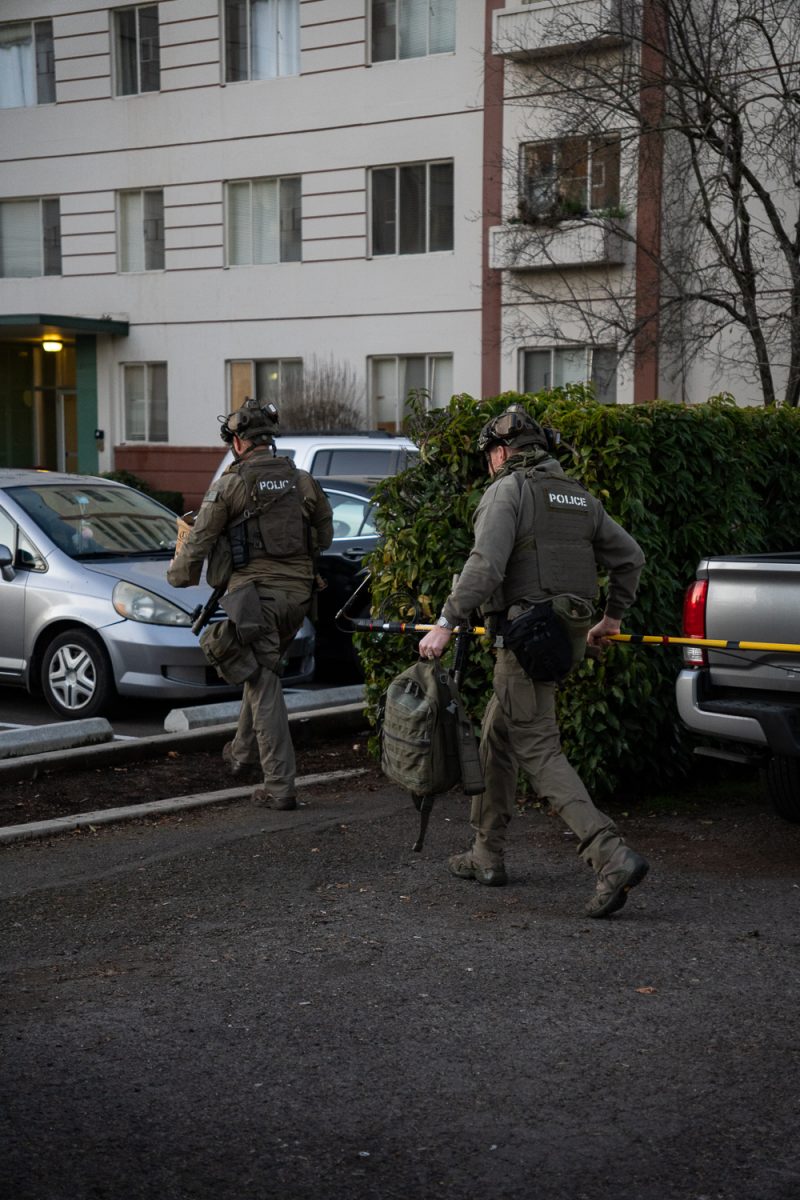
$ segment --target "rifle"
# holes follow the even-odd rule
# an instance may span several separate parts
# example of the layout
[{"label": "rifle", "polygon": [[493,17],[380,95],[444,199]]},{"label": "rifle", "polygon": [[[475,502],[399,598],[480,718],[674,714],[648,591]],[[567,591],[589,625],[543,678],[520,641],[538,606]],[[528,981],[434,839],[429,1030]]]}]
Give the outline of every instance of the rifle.
[{"label": "rifle", "polygon": [[204,605],[198,605],[191,614],[192,623],[191,628],[193,633],[198,636],[211,619],[219,606],[220,601],[226,590],[227,584],[223,584],[216,587]]}]

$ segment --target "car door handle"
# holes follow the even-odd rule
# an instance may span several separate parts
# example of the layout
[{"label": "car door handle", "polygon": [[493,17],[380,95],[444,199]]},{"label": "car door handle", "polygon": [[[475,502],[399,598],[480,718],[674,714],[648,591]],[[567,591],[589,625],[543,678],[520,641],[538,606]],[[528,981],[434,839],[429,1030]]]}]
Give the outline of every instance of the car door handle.
[{"label": "car door handle", "polygon": [[362,559],[368,552],[368,547],[351,547],[343,552],[343,557],[350,559]]}]

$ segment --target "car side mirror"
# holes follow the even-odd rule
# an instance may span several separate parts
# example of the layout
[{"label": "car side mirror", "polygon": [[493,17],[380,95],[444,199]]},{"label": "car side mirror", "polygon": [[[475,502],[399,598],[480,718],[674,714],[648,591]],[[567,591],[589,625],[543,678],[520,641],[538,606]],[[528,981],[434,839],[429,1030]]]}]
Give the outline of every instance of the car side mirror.
[{"label": "car side mirror", "polygon": [[5,581],[12,581],[15,577],[15,571],[13,567],[13,555],[10,549],[6,545],[0,544],[0,573]]}]

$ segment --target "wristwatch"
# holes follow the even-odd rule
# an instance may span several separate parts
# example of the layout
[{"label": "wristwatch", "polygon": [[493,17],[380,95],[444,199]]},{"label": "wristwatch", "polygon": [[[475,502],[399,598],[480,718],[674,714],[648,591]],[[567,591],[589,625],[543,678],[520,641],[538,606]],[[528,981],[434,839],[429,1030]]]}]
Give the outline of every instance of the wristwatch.
[{"label": "wristwatch", "polygon": [[445,629],[450,630],[454,629],[452,625],[444,615],[441,615],[436,622],[436,625]]}]

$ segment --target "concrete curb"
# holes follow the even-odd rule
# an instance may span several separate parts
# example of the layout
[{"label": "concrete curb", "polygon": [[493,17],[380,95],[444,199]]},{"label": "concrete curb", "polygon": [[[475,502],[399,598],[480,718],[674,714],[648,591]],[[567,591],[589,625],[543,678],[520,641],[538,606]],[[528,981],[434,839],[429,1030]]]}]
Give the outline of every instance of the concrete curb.
[{"label": "concrete curb", "polygon": [[106,719],[99,717],[75,721],[71,721],[0,731],[0,760],[24,756],[31,750],[44,753],[101,743],[112,742],[114,735],[113,728]]},{"label": "concrete curb", "polygon": [[[223,724],[235,723],[238,719],[240,708],[240,701],[231,701],[175,709],[168,713],[163,726],[167,732],[183,732]],[[364,703],[364,685],[352,685],[311,691],[289,689],[284,692],[284,699],[289,713],[326,708],[330,706],[340,707],[347,704]]]},{"label": "concrete curb", "polygon": [[[172,750],[187,752],[220,749],[234,734],[237,725],[233,723],[199,728],[183,733],[168,733],[145,738],[76,747],[59,751],[22,756],[0,761],[0,783],[36,778],[40,775],[68,769],[72,770],[91,769],[110,764],[114,765],[162,756]],[[325,708],[289,711],[290,726],[308,727],[315,734],[357,731],[366,728],[365,705],[361,702]]]},{"label": "concrete curb", "polygon": [[[252,786],[233,788],[106,810],[99,810],[14,826],[0,827],[0,844],[36,839],[119,822],[155,817],[238,799],[247,798],[253,790]],[[296,780],[296,787],[301,788],[313,786],[319,783],[351,778],[369,773],[366,769],[359,768],[354,770],[338,771],[301,777]]]}]

